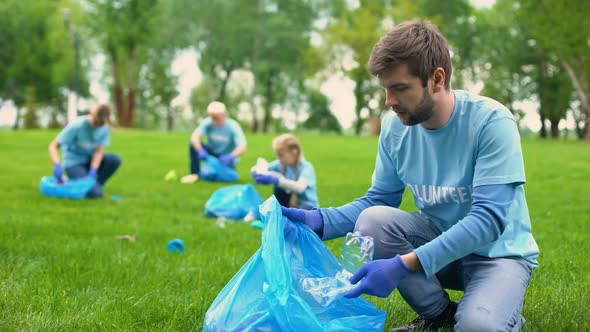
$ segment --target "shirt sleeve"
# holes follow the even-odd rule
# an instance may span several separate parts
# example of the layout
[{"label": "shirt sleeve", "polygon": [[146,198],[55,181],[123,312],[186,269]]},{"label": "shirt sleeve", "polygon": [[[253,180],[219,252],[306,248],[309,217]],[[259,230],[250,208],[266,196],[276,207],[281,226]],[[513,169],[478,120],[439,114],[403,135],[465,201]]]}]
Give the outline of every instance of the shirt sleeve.
[{"label": "shirt sleeve", "polygon": [[523,184],[526,182],[523,159],[518,129],[515,120],[507,115],[494,114],[487,122],[480,133],[473,182],[474,187],[483,185],[504,184],[510,183]]},{"label": "shirt sleeve", "polygon": [[73,144],[74,141],[77,133],[79,129],[79,123],[71,123],[66,126],[61,132],[58,136],[58,140],[60,144],[65,145],[69,145]]},{"label": "shirt sleeve", "polygon": [[306,181],[307,185],[310,186],[314,186],[316,183],[316,174],[313,166],[311,163],[307,163],[303,168],[297,180],[298,181],[302,180]]},{"label": "shirt sleeve", "polygon": [[195,130],[194,132],[200,132],[202,136],[203,135],[207,135],[212,122],[210,118],[208,116],[207,118],[203,119],[199,125]]},{"label": "shirt sleeve", "polygon": [[233,122],[232,127],[234,135],[233,136],[234,143],[236,147],[239,147],[244,146],[247,144],[245,135],[241,127],[238,122]]},{"label": "shirt sleeve", "polygon": [[99,145],[105,147],[105,148],[109,146],[110,144],[110,130],[107,125],[99,142]]},{"label": "shirt sleeve", "polygon": [[508,184],[479,186],[474,188],[472,208],[468,214],[456,224],[433,240],[415,250],[425,273],[427,277],[431,277],[445,266],[454,261],[474,252],[481,247],[498,239],[506,227],[507,218],[510,207],[515,196],[517,183]]},{"label": "shirt sleeve", "polygon": [[279,161],[277,160],[275,160],[270,163],[269,162],[268,170],[270,171],[279,172],[280,174],[281,170],[281,165]]},{"label": "shirt sleeve", "polygon": [[[372,185],[365,196],[361,197],[350,203],[336,208],[330,208],[320,209],[324,222],[323,239],[325,240],[343,236],[354,229],[359,214],[368,207],[379,205],[391,206],[396,208],[400,206],[405,188],[405,184],[400,180],[394,162],[394,157],[388,148],[391,147],[391,138],[388,130],[383,130],[379,140],[379,144],[375,167],[372,178]],[[387,128],[387,122],[384,121],[382,128]]]}]

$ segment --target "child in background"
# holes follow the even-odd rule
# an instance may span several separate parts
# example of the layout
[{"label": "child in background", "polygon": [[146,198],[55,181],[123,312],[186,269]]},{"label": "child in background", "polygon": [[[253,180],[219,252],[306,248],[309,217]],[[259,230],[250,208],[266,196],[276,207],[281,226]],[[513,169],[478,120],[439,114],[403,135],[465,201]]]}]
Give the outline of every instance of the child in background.
[{"label": "child in background", "polygon": [[319,207],[317,191],[316,175],[313,165],[304,159],[301,145],[298,139],[292,134],[284,134],[277,137],[273,140],[272,145],[278,159],[270,163],[267,171],[259,169],[259,167],[253,168],[252,174],[255,182],[259,184],[274,185],[274,194],[278,201],[282,206],[309,210]]}]

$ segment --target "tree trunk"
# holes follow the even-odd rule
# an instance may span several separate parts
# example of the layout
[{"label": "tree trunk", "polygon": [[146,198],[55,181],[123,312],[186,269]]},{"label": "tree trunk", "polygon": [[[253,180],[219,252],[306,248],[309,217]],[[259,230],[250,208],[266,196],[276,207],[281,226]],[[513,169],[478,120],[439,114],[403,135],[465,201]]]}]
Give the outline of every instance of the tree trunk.
[{"label": "tree trunk", "polygon": [[257,80],[254,74],[255,70],[254,69],[257,62],[258,55],[259,51],[259,47],[260,39],[262,35],[262,27],[264,8],[264,0],[258,0],[258,5],[257,12],[258,16],[256,22],[256,33],[254,37],[254,43],[252,59],[251,64],[252,72],[254,76],[252,91],[250,102],[252,110],[252,130],[255,134],[259,129],[259,122],[257,118],[257,111],[255,103],[256,91],[256,84]]},{"label": "tree trunk", "polygon": [[[259,128],[259,123],[258,119],[257,119],[255,113],[254,115],[254,117],[252,121],[252,132],[254,133],[258,132]],[[254,110],[254,114],[255,112]]]},{"label": "tree trunk", "polygon": [[[569,76],[579,96],[582,103],[582,106],[586,113],[586,128],[589,128],[590,122],[590,89],[588,90],[583,87],[589,87],[590,83],[587,80],[583,81],[582,80],[587,77],[586,73],[582,71],[581,78],[583,79],[578,78],[575,71],[565,57],[560,57],[561,61]],[[587,130],[585,136],[585,140],[590,141],[590,130]],[[582,63],[582,60],[578,59],[578,62]],[[583,71],[583,68],[579,69]]]},{"label": "tree trunk", "polygon": [[[580,118],[574,115],[574,120],[576,124],[576,135],[580,140],[584,139],[584,136],[588,127],[587,121],[585,120],[586,118],[585,113],[582,113]],[[580,124],[582,121],[585,125],[586,126],[581,126]]]},{"label": "tree trunk", "polygon": [[24,129],[34,129],[39,128],[38,119],[36,112],[36,93],[35,88],[31,86],[27,86],[25,89],[26,98],[25,105],[26,112],[24,116]]},{"label": "tree trunk", "polygon": [[61,122],[60,124],[57,118],[58,116],[58,108],[56,107],[50,107],[50,120],[47,127],[53,129],[57,129],[62,127]]},{"label": "tree trunk", "polygon": [[125,122],[120,124],[123,127],[129,128],[133,127],[134,123],[135,96],[135,79],[136,63],[135,46],[132,42],[128,47],[129,51],[129,59],[127,81],[128,86],[127,91],[127,106],[125,112]]},{"label": "tree trunk", "polygon": [[559,137],[559,129],[558,124],[559,126],[560,119],[550,119],[550,126],[551,134],[551,138],[556,139],[560,138]]},{"label": "tree trunk", "polygon": [[174,127],[174,116],[172,107],[168,106],[167,109],[167,131],[173,131]]},{"label": "tree trunk", "polygon": [[126,120],[124,124],[121,125],[124,127],[129,128],[133,127],[134,121],[135,96],[135,88],[131,85],[128,90],[127,101]]},{"label": "tree trunk", "polygon": [[115,103],[115,108],[119,124],[125,123],[125,114],[123,96],[123,91],[120,83],[119,72],[119,60],[114,47],[110,46],[109,48],[109,52],[111,59],[111,68],[113,83],[113,92]]},{"label": "tree trunk", "polygon": [[226,92],[228,83],[232,72],[233,72],[233,65],[231,65],[225,70],[226,76],[226,77],[222,80],[219,93],[218,101],[225,103]]},{"label": "tree trunk", "polygon": [[355,111],[356,116],[355,129],[355,133],[357,136],[361,134],[362,127],[364,122],[362,118],[361,117],[361,111],[363,107],[364,102],[363,101],[362,86],[363,82],[361,81],[357,81],[355,85],[354,92],[356,102]]},{"label": "tree trunk", "polygon": [[272,118],[272,110],[273,98],[272,81],[273,73],[270,73],[266,83],[265,90],[265,106],[262,131],[266,133],[268,132]]},{"label": "tree trunk", "polygon": [[16,114],[14,123],[12,127],[13,130],[17,130],[19,129],[19,125],[20,119],[21,108],[16,105],[15,104]]},{"label": "tree trunk", "polygon": [[378,116],[371,116],[369,119],[369,134],[373,136],[378,136],[380,135],[381,127],[381,120],[380,116],[376,115]]},{"label": "tree trunk", "polygon": [[545,123],[545,119],[546,119],[544,114],[542,110],[541,109],[540,116],[541,125],[540,132],[540,137],[543,138],[543,139],[547,137],[547,132]]}]

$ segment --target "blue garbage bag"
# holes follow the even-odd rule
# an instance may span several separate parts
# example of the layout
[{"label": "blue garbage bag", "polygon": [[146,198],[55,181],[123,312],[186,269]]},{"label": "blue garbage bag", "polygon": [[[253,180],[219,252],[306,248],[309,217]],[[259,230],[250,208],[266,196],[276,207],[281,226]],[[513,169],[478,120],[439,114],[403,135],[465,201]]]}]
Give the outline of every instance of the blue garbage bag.
[{"label": "blue garbage bag", "polygon": [[248,213],[258,218],[258,211],[259,205],[263,203],[263,199],[254,187],[250,184],[244,185],[236,185],[224,187],[219,189],[213,193],[205,205],[205,214],[210,217],[223,217],[238,220],[243,219]]},{"label": "blue garbage bag", "polygon": [[230,182],[236,182],[239,178],[239,174],[234,168],[227,166],[219,161],[216,157],[212,156],[208,156],[203,162],[201,166],[199,175],[201,179],[209,181]]},{"label": "blue garbage bag", "polygon": [[260,212],[266,225],[263,231],[261,247],[237,273],[222,290],[209,308],[205,316],[204,332],[215,331],[383,331],[387,314],[363,298],[348,299],[339,298],[326,307],[320,306],[309,294],[302,290],[301,279],[311,277],[322,277],[333,276],[342,269],[335,258],[314,232],[304,225],[294,223],[282,216],[280,207],[273,195],[261,206]]},{"label": "blue garbage bag", "polygon": [[58,183],[55,177],[43,176],[40,182],[40,192],[46,196],[63,198],[80,199],[85,198],[88,192],[93,188],[97,180],[91,177],[86,177],[75,179],[69,179],[62,183]]}]

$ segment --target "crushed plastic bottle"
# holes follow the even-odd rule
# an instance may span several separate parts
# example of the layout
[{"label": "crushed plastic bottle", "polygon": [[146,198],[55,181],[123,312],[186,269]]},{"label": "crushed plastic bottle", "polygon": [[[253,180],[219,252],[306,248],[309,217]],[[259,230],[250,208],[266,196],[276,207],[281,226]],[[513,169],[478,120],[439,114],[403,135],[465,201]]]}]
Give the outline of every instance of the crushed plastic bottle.
[{"label": "crushed plastic bottle", "polygon": [[359,286],[351,284],[349,280],[353,273],[368,261],[372,260],[374,248],[374,241],[372,237],[364,236],[359,232],[347,233],[343,246],[341,257],[339,261],[343,268],[342,270],[332,277],[312,278],[303,278],[301,282],[301,286],[304,291],[313,297],[316,302],[322,307],[326,307],[349,291]]},{"label": "crushed plastic bottle", "polygon": [[268,172],[269,163],[263,158],[258,158],[257,161],[256,165],[254,166],[252,170],[259,174],[264,174]]},{"label": "crushed plastic bottle", "polygon": [[302,289],[313,297],[316,302],[322,307],[326,307],[349,291],[358,286],[356,285],[352,285],[349,281],[351,274],[347,271],[344,270],[337,273],[335,277],[311,278],[306,278],[302,279]]},{"label": "crushed plastic bottle", "polygon": [[372,237],[368,236],[364,236],[359,232],[349,233],[346,236],[343,245],[340,262],[344,269],[352,274],[367,262],[373,259],[374,241]]}]

